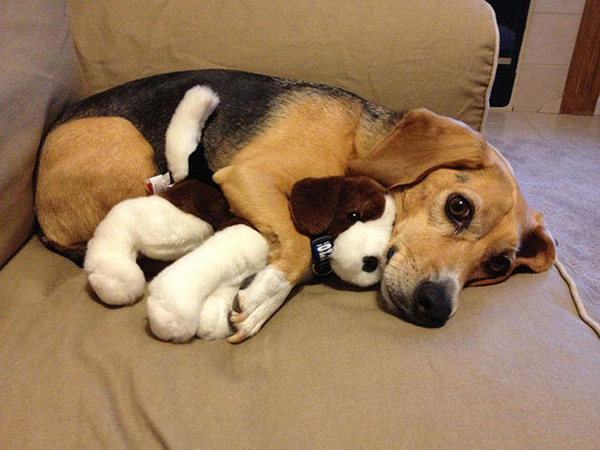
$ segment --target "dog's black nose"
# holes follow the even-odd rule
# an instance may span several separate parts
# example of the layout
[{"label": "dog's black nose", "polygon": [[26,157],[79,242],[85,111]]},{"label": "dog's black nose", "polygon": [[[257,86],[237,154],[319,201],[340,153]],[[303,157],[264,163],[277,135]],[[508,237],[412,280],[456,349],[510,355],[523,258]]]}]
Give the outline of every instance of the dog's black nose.
[{"label": "dog's black nose", "polygon": [[373,256],[366,256],[362,259],[363,263],[362,270],[365,272],[373,272],[378,268],[379,262],[377,258]]},{"label": "dog's black nose", "polygon": [[452,309],[451,304],[451,300],[444,285],[427,281],[420,284],[417,289],[415,295],[414,317],[421,325],[432,327],[439,327],[443,326],[450,316]]}]

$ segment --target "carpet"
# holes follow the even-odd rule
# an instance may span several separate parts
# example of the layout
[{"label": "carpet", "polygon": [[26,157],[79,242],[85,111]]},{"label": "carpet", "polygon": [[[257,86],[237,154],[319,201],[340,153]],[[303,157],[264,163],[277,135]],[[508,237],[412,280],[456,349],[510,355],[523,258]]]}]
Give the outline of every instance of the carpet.
[{"label": "carpet", "polygon": [[528,204],[536,210],[543,213],[546,225],[558,243],[558,257],[575,281],[588,312],[596,321],[600,320],[600,260],[595,253],[599,247],[600,205],[600,144],[590,143],[539,141],[520,139],[488,138],[489,142],[501,151],[510,163]]}]

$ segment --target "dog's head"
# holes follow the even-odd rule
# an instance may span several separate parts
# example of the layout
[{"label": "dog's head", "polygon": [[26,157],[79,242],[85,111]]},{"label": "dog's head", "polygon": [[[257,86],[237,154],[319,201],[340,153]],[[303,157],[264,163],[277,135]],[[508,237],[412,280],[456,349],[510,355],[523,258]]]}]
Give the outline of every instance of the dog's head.
[{"label": "dog's head", "polygon": [[379,183],[365,176],[349,177],[307,178],[295,183],[290,198],[290,209],[293,221],[299,232],[308,236],[327,234],[333,238],[333,249],[330,259],[332,271],[343,280],[359,286],[368,286],[381,281],[383,261],[396,215],[396,209],[394,200]]},{"label": "dog's head", "polygon": [[494,283],[504,280],[518,267],[525,267],[535,272],[546,271],[556,258],[554,242],[544,226],[541,215],[531,210],[524,201],[509,164],[481,135],[460,122],[421,109],[409,112],[390,134],[367,157],[351,161],[349,173],[366,175],[377,180],[391,191],[397,206],[397,218],[387,251],[381,291],[385,303],[390,312],[415,324],[432,327],[442,326],[457,309],[459,292],[466,285],[478,285]]}]

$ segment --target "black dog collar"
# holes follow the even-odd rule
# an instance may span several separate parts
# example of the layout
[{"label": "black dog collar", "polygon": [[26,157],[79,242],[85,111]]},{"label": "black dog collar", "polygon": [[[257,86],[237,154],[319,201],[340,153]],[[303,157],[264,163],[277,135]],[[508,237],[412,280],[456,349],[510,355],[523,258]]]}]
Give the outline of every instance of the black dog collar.
[{"label": "black dog collar", "polygon": [[312,262],[313,260],[312,269],[314,274],[318,276],[325,276],[331,273],[332,269],[331,268],[330,260],[333,249],[333,240],[332,236],[325,234],[315,236],[311,236],[311,242]]}]

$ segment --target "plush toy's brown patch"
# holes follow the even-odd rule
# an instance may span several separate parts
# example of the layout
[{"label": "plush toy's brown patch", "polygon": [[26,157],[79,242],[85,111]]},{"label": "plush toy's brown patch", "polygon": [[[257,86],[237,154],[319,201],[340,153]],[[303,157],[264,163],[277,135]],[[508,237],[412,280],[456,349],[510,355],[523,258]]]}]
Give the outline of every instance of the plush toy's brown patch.
[{"label": "plush toy's brown patch", "polygon": [[349,177],[345,179],[344,188],[340,196],[333,221],[328,228],[328,231],[334,238],[358,221],[364,222],[376,219],[383,215],[385,208],[385,189],[379,184],[370,178],[364,177]]},{"label": "plush toy's brown patch", "polygon": [[235,216],[230,210],[227,202],[222,193],[210,186],[198,180],[192,179],[188,179],[177,183],[159,195],[166,199],[183,211],[189,214],[196,216],[212,225],[215,231],[237,224],[243,224],[251,226],[248,222]]},{"label": "plush toy's brown patch", "polygon": [[383,214],[385,207],[385,189],[379,184],[370,178],[359,176],[350,177],[307,178],[296,183],[291,193],[290,206],[291,215],[297,230],[301,233],[308,235],[315,235],[327,232],[334,238],[354,224],[357,220],[364,221],[376,219]]},{"label": "plush toy's brown patch", "polygon": [[297,230],[304,235],[316,235],[324,232],[329,226],[333,220],[337,207],[339,198],[344,187],[344,177],[327,177],[325,178],[306,178],[296,183],[293,187],[290,199],[290,209],[291,215]]}]

